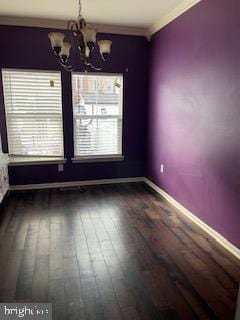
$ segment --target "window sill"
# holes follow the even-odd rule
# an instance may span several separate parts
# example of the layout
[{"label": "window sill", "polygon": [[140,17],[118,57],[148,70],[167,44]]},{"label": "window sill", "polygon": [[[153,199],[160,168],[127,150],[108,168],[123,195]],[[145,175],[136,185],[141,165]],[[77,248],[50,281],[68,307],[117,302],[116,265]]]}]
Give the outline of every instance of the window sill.
[{"label": "window sill", "polygon": [[73,163],[86,163],[107,162],[122,161],[124,160],[124,156],[109,156],[103,157],[105,156],[102,156],[98,157],[75,157],[71,159]]},{"label": "window sill", "polygon": [[9,156],[9,166],[20,166],[33,165],[52,164],[65,164],[67,159],[60,157],[42,157],[16,156]]}]

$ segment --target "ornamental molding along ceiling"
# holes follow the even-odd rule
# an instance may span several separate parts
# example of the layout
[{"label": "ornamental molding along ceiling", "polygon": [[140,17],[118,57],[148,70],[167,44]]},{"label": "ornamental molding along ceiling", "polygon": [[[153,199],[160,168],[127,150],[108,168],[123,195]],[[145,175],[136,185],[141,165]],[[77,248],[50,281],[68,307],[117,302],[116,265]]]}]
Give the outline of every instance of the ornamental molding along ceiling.
[{"label": "ornamental molding along ceiling", "polygon": [[[67,24],[67,20],[60,20],[36,18],[9,17],[5,16],[0,16],[0,25],[24,26],[29,27],[35,27],[48,28],[66,30]],[[146,29],[144,28],[137,28],[133,27],[121,26],[109,25],[99,24],[89,21],[89,23],[94,24],[94,25],[100,33],[108,33],[128,35],[145,36],[146,34]]]},{"label": "ornamental molding along ceiling", "polygon": [[169,23],[178,17],[186,11],[201,1],[202,0],[187,0],[183,1],[176,7],[172,10],[166,15],[162,17],[158,20],[153,23],[148,30],[148,35],[152,36],[155,33],[161,29]]},{"label": "ornamental molding along ceiling", "polygon": [[[164,15],[160,17],[157,21],[153,21],[153,23],[148,27],[139,27],[118,25],[106,24],[94,23],[94,21],[90,21],[88,22],[93,23],[100,33],[107,33],[129,35],[144,36],[150,39],[152,35],[182,14],[189,9],[201,1],[202,0],[183,0],[176,6],[171,10]],[[34,18],[18,16],[10,16],[2,15],[0,10],[0,25],[22,26],[31,27],[36,27],[58,29],[66,30],[67,20],[52,19],[38,18]]]}]

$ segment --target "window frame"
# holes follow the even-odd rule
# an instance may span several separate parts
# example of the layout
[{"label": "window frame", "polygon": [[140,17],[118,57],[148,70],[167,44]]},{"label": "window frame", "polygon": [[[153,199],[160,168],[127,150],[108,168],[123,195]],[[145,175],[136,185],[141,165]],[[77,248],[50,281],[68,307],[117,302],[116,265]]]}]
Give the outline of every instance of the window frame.
[{"label": "window frame", "polygon": [[[119,154],[93,155],[84,156],[76,155],[75,151],[76,149],[76,143],[77,139],[75,137],[75,122],[74,107],[73,84],[73,76],[76,75],[86,75],[86,73],[85,72],[81,72],[73,71],[75,72],[71,72],[71,85],[72,103],[73,135],[73,158],[71,159],[73,163],[88,162],[103,162],[122,161],[124,160],[123,149],[123,132],[124,124],[123,126],[124,118],[124,86],[125,82],[124,75],[123,73],[117,73],[95,72],[88,72],[87,75],[90,76],[120,76],[122,80],[122,90],[120,98],[121,114],[121,128],[120,149],[121,153]],[[96,115],[95,118],[97,118]]]},{"label": "window frame", "polygon": [[9,128],[8,113],[5,104],[4,74],[3,76],[3,71],[18,72],[26,72],[24,73],[30,72],[35,73],[33,72],[40,73],[50,73],[59,74],[60,78],[60,82],[61,110],[61,136],[62,154],[61,156],[47,155],[25,155],[9,154],[9,165],[12,166],[30,165],[45,164],[62,164],[66,163],[65,152],[65,146],[64,142],[65,138],[64,125],[64,116],[63,101],[62,72],[58,70],[27,69],[19,68],[1,68],[2,87],[3,91],[4,110],[5,114],[6,131],[7,137],[8,151],[9,149],[9,131],[8,126]]}]

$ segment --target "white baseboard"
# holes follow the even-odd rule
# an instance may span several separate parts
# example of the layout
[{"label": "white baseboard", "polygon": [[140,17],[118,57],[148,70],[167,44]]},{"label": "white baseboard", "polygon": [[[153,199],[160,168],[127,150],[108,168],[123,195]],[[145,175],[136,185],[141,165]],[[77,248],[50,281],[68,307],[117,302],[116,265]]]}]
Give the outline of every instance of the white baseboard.
[{"label": "white baseboard", "polygon": [[144,178],[144,182],[148,185],[163,197],[170,203],[183,213],[185,216],[197,225],[202,229],[209,234],[209,236],[213,238],[221,245],[239,259],[240,259],[240,250],[232,244],[225,238],[216,231],[201,220],[194,214],[188,210],[184,207],[172,197],[147,178]]},{"label": "white baseboard", "polygon": [[235,316],[235,320],[239,320],[240,318],[240,289],[239,287],[238,298],[237,303],[237,307]]},{"label": "white baseboard", "polygon": [[60,182],[52,183],[34,184],[18,185],[14,185],[10,186],[10,191],[31,190],[43,189],[60,188],[69,187],[86,186],[95,185],[114,184],[125,183],[142,182],[144,181],[144,177],[133,177],[131,178],[124,178],[108,179],[90,180],[80,181]]}]

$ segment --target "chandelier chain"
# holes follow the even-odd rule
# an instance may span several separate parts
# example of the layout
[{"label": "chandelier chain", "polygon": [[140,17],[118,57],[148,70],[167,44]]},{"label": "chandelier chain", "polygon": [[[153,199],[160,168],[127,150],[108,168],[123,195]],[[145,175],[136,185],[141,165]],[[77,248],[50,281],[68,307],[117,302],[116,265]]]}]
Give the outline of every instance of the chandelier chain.
[{"label": "chandelier chain", "polygon": [[81,14],[82,8],[81,0],[79,0],[79,13],[78,17],[79,21],[82,16]]}]

